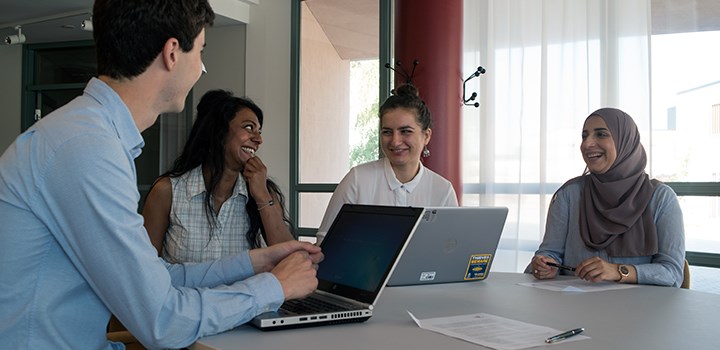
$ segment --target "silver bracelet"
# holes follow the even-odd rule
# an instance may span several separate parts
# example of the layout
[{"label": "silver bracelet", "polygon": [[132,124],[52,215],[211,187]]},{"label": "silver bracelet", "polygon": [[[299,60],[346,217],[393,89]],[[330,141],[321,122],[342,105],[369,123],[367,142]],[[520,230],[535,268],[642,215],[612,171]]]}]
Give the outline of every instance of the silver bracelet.
[{"label": "silver bracelet", "polygon": [[258,211],[259,211],[267,207],[272,206],[275,204],[274,200],[272,198],[269,202],[262,204],[264,205],[258,206]]}]

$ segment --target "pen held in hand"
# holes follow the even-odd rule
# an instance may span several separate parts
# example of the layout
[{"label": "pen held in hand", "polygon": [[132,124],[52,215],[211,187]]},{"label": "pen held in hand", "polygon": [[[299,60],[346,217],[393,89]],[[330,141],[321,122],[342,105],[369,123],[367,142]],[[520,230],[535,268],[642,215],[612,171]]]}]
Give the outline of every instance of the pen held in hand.
[{"label": "pen held in hand", "polygon": [[571,337],[581,333],[584,331],[584,328],[577,328],[572,330],[550,337],[545,340],[546,343],[554,343]]},{"label": "pen held in hand", "polygon": [[546,265],[554,267],[561,269],[572,271],[574,271],[577,269],[574,267],[568,266],[551,262],[546,262]]}]

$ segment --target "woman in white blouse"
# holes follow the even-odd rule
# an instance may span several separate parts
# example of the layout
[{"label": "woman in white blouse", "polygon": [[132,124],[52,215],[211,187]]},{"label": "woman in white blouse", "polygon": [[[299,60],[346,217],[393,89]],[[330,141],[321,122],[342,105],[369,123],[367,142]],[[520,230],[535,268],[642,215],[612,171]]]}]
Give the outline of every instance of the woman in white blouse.
[{"label": "woman in white blouse", "polygon": [[343,204],[348,203],[399,206],[458,206],[457,196],[450,182],[438,174],[423,166],[420,158],[429,156],[428,146],[432,133],[432,118],[429,110],[418,94],[418,90],[411,83],[399,87],[382,105],[379,112],[381,124],[381,146],[385,157],[381,159],[353,167],[338,185],[330,200],[317,234],[318,243],[321,242]]}]

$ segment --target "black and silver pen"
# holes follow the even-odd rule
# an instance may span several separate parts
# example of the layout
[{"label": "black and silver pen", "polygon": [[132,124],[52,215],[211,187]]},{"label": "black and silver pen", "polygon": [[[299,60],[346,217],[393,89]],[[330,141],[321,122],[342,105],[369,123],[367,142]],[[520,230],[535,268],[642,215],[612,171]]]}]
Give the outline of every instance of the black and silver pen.
[{"label": "black and silver pen", "polygon": [[584,328],[577,328],[548,338],[544,341],[547,343],[554,343],[563,340],[581,333],[584,331]]},{"label": "black and silver pen", "polygon": [[577,269],[574,267],[568,266],[556,263],[550,262],[546,262],[546,265],[554,267],[571,271],[575,271]]}]

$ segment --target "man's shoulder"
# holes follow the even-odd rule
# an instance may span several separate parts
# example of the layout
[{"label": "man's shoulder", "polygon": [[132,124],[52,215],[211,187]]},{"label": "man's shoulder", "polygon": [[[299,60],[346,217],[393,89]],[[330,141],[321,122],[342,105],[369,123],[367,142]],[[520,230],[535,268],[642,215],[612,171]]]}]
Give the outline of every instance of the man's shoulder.
[{"label": "man's shoulder", "polygon": [[44,139],[51,143],[59,144],[76,137],[81,136],[99,137],[112,135],[112,127],[110,122],[107,117],[107,112],[100,105],[95,103],[85,96],[79,96],[72,101],[49,114],[37,123],[33,127]]}]

